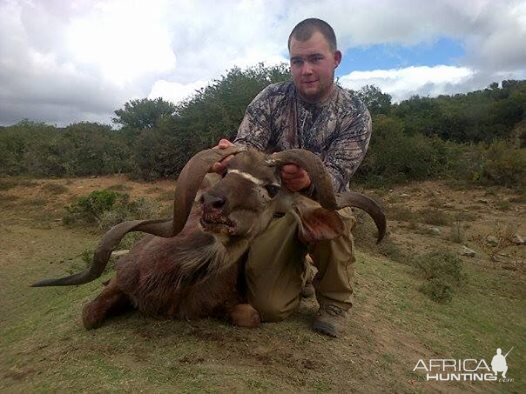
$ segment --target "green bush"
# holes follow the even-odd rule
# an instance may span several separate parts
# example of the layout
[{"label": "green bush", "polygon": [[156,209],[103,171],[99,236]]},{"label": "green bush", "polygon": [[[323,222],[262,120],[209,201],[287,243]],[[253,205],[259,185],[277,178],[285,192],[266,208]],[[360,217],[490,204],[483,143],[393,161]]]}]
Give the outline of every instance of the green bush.
[{"label": "green bush", "polygon": [[114,225],[126,220],[150,218],[155,216],[158,208],[154,203],[144,198],[141,198],[135,201],[130,201],[129,194],[106,190],[92,191],[88,196],[79,197],[74,203],[66,208],[66,213],[63,219],[64,224],[82,224],[95,225],[104,230],[108,229]]},{"label": "green bush", "polygon": [[416,257],[412,262],[418,269],[425,282],[420,289],[425,294],[429,296],[433,301],[440,302],[451,302],[453,295],[453,289],[461,285],[466,280],[466,276],[463,272],[462,262],[460,258],[450,252],[444,251],[435,251]]},{"label": "green bush", "polygon": [[0,129],[0,175],[24,175],[52,177],[98,175],[128,172],[132,169],[133,158],[129,146],[129,136],[123,133],[112,130],[110,126],[84,122],[70,125],[63,129],[35,122],[23,121],[15,125]]},{"label": "green bush", "polygon": [[[159,99],[132,100],[116,111],[115,123],[124,126],[119,130],[114,130],[108,125],[86,122],[81,122],[62,128],[25,120],[13,126],[0,127],[0,176],[25,175],[47,177],[79,176],[129,173],[147,180],[177,176],[183,166],[196,152],[215,145],[220,138],[234,138],[247,106],[256,95],[269,84],[291,79],[287,65],[269,66],[260,65],[242,70],[235,67],[188,99],[176,105]],[[526,150],[517,148],[525,145],[526,81],[503,81],[501,88],[497,82],[483,90],[452,96],[441,96],[434,98],[416,96],[397,104],[391,104],[391,97],[373,86],[367,86],[356,93],[368,104],[373,117],[373,133],[368,154],[352,180],[363,180],[371,186],[386,187],[399,182],[444,178],[487,185],[496,185],[526,189]]]},{"label": "green bush", "polygon": [[512,145],[504,141],[497,141],[489,146],[485,154],[484,162],[482,166],[482,183],[509,187],[526,186],[526,150],[514,148]]},{"label": "green bush", "polygon": [[188,151],[189,147],[173,132],[162,130],[145,130],[138,135],[134,146],[135,166],[133,177],[148,180],[153,180],[161,178],[175,178],[184,166],[187,159],[193,154]]},{"label": "green bush", "polygon": [[419,134],[409,135],[404,130],[404,126],[399,120],[383,115],[378,115],[373,122],[374,131],[368,153],[357,173],[358,179],[365,179],[369,184],[378,185],[387,185],[410,180],[420,180],[443,176],[447,174],[449,169],[454,167],[455,157],[454,145],[446,142],[435,136],[429,137]]},{"label": "green bush", "polygon": [[67,213],[64,219],[64,224],[72,224],[80,221],[91,224],[100,222],[103,212],[107,211],[113,208],[118,198],[119,199],[128,199],[128,195],[106,190],[102,190],[100,191],[93,191],[88,196],[80,197],[71,205],[66,208]]},{"label": "green bush", "polygon": [[450,283],[440,278],[432,278],[424,283],[420,288],[420,291],[425,294],[431,299],[436,302],[441,303],[448,303],[452,301],[453,295],[453,289]]}]

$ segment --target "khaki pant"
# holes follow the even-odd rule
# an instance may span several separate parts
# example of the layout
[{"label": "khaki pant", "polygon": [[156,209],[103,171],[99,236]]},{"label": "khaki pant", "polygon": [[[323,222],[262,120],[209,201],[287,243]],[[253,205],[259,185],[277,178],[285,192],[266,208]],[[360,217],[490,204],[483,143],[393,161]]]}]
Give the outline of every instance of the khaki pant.
[{"label": "khaki pant", "polygon": [[255,239],[249,250],[246,271],[249,303],[257,309],[261,316],[263,321],[277,321],[285,319],[299,306],[305,276],[304,271],[304,260],[307,253],[311,255],[318,272],[314,281],[317,299],[320,303],[327,302],[333,303],[347,310],[352,306],[351,297],[353,290],[351,284],[354,260],[352,231],[355,221],[351,208],[344,208],[338,212],[343,221],[345,228],[344,234],[332,240],[322,241],[308,247],[299,241],[297,235],[297,220],[294,215],[287,213],[283,217],[274,219],[265,232]]}]

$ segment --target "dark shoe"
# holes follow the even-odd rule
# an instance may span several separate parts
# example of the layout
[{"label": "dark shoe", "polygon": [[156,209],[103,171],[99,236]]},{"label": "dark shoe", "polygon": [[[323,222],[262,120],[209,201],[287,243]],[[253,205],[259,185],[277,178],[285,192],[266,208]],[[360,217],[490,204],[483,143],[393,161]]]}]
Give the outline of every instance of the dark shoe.
[{"label": "dark shoe", "polygon": [[309,298],[315,295],[315,289],[312,283],[313,282],[307,282],[303,287],[301,293],[302,297],[305,298]]},{"label": "dark shoe", "polygon": [[312,329],[322,334],[336,338],[341,336],[346,329],[348,317],[348,312],[337,305],[328,303],[321,305],[313,324]]}]

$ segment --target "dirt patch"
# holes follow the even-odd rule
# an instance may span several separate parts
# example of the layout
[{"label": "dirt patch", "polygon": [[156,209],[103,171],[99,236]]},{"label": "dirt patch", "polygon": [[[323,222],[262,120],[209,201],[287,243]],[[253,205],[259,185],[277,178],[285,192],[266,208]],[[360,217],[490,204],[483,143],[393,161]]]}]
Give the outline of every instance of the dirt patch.
[{"label": "dirt patch", "polygon": [[517,243],[517,239],[526,238],[526,204],[522,203],[523,196],[505,188],[494,188],[472,187],[466,190],[459,190],[450,186],[445,182],[434,181],[411,184],[391,190],[382,199],[388,213],[389,225],[389,236],[402,251],[405,256],[411,256],[415,254],[423,254],[431,249],[447,249],[456,254],[460,253],[463,245],[475,251],[475,257],[463,257],[464,260],[491,268],[501,268],[526,273],[526,247]]}]

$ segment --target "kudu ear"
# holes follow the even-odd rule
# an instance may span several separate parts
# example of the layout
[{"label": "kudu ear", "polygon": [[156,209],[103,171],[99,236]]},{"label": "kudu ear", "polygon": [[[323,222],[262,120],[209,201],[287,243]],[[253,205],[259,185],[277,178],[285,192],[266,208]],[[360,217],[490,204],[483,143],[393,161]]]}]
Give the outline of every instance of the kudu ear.
[{"label": "kudu ear", "polygon": [[321,207],[295,206],[295,212],[299,219],[298,232],[298,236],[301,241],[306,244],[312,243],[320,241],[333,239],[343,234],[345,228],[342,220],[336,211],[332,211]]}]

